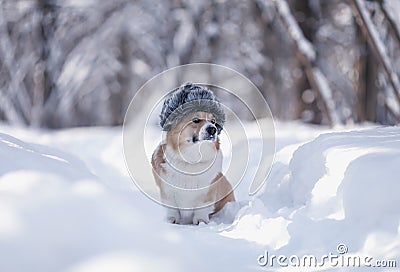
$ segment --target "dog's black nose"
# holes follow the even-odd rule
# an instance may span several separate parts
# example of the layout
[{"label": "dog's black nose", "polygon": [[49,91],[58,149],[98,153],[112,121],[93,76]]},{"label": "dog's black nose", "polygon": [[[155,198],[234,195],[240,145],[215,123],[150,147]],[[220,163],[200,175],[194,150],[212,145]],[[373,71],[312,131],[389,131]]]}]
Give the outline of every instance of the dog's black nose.
[{"label": "dog's black nose", "polygon": [[214,126],[210,126],[206,128],[207,133],[210,135],[215,135],[216,131],[217,131],[215,127]]}]

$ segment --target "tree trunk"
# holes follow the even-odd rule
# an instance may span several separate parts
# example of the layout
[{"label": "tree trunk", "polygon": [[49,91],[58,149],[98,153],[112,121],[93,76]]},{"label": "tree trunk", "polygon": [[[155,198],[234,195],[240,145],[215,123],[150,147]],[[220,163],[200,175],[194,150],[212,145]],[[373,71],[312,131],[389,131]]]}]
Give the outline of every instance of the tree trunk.
[{"label": "tree trunk", "polygon": [[56,81],[54,68],[51,62],[51,43],[54,38],[54,30],[56,22],[56,8],[53,0],[38,0],[38,9],[40,16],[39,42],[38,43],[40,47],[40,54],[38,62],[36,66],[38,69],[36,77],[36,81],[34,92],[32,109],[33,117],[33,126],[41,126],[48,121],[43,118],[50,118],[55,126],[56,122],[53,114],[45,116],[44,115],[43,107],[47,100],[55,90],[56,86],[55,81]]}]

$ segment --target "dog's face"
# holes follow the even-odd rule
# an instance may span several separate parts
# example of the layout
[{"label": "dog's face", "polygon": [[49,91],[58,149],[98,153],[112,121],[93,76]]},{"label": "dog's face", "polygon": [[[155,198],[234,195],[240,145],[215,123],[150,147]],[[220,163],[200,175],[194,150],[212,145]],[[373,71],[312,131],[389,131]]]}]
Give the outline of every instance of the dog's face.
[{"label": "dog's face", "polygon": [[194,159],[200,155],[205,161],[209,156],[214,157],[216,152],[219,150],[219,142],[218,135],[220,131],[215,121],[213,114],[205,112],[195,112],[185,116],[173,129],[167,133],[167,142],[175,151],[179,153],[189,161],[198,161],[201,159]]}]

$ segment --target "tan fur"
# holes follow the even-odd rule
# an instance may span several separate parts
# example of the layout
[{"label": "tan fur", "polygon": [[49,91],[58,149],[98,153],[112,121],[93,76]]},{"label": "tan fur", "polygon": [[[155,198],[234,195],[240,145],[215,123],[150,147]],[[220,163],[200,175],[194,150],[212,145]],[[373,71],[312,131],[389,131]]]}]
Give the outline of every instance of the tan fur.
[{"label": "tan fur", "polygon": [[[219,173],[216,178],[212,181],[212,185],[210,190],[207,195],[210,199],[221,199],[215,203],[215,208],[214,213],[218,212],[220,210],[224,207],[226,203],[235,201],[233,190],[231,185],[226,178],[222,173]],[[211,198],[215,194],[215,198]]]},{"label": "tan fur", "polygon": [[165,170],[162,166],[161,164],[165,163],[165,159],[163,153],[164,147],[165,149],[165,144],[160,144],[155,150],[152,156],[152,160],[151,160],[153,175],[155,179],[157,186],[160,187],[161,181],[159,175],[161,172],[165,172]]}]

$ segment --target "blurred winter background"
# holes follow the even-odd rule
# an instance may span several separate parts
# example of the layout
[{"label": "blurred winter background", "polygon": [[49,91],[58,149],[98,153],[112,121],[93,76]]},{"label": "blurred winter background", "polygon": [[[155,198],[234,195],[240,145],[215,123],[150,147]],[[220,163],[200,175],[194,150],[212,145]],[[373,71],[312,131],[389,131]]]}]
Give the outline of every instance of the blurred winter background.
[{"label": "blurred winter background", "polygon": [[[400,3],[396,0],[374,1],[315,0],[287,1],[290,11],[285,10],[285,1],[260,0],[244,1],[202,1],[190,0],[142,1],[120,0],[109,1],[81,0],[1,0],[0,17],[0,119],[8,123],[53,128],[100,125],[121,125],[130,100],[141,85],[159,72],[178,65],[196,62],[207,62],[225,65],[240,72],[253,81],[266,98],[275,117],[281,120],[301,120],[315,124],[373,122],[385,124],[396,124],[400,119],[399,102],[400,85],[396,75],[400,69]],[[360,16],[356,2],[362,2],[368,17]]]},{"label": "blurred winter background", "polygon": [[[389,261],[369,271],[396,271],[392,266],[400,263],[400,213],[398,197],[400,193],[400,129],[397,125],[400,120],[400,0],[204,0],[142,0],[0,0],[0,272],[67,271],[71,272],[104,271],[271,271],[257,264],[257,257],[267,251],[274,255],[311,254],[322,256],[336,251],[337,244],[346,244],[350,254]],[[165,222],[163,208],[146,198],[134,185],[125,167],[122,143],[122,125],[129,103],[142,84],[165,69],[194,62],[216,63],[235,69],[253,81],[268,102],[275,118],[276,156],[267,182],[256,196],[247,195],[251,178],[245,175],[235,192],[238,202],[225,207],[208,225],[192,226],[171,225]],[[249,141],[260,144],[256,124],[247,122]],[[364,271],[365,267],[334,267],[327,265],[317,270]],[[235,97],[223,96],[221,100],[234,108]],[[248,164],[251,169],[259,168],[256,158],[251,157]],[[296,268],[292,271],[316,271],[315,267]],[[144,105],[151,94],[143,93],[141,98]],[[160,129],[154,126],[152,138],[157,138]],[[246,122],[249,113],[243,112],[241,119]]]}]

